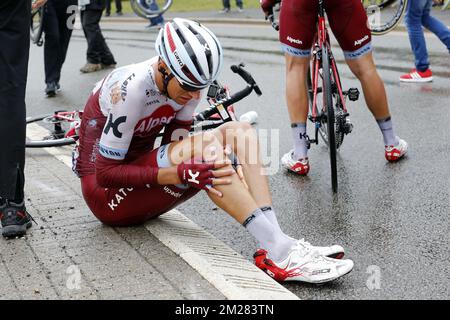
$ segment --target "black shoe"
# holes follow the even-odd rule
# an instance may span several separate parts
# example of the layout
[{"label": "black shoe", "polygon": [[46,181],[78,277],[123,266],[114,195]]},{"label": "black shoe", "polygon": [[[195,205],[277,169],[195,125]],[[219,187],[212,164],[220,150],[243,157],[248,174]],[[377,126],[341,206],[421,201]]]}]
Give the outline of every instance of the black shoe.
[{"label": "black shoe", "polygon": [[2,235],[5,237],[11,237],[22,236],[26,234],[26,230],[32,226],[31,218],[32,218],[26,210],[23,202],[20,204],[14,204],[16,203],[6,201],[6,203],[0,207],[0,217],[2,228]]},{"label": "black shoe", "polygon": [[57,86],[56,82],[50,82],[49,84],[48,82],[45,91],[46,95],[49,97],[53,97],[55,96],[58,89]]}]

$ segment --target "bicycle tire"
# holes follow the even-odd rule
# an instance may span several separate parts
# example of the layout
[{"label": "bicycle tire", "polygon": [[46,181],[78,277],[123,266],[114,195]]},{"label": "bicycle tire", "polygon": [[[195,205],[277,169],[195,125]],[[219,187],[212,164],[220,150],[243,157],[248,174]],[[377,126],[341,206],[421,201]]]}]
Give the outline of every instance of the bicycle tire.
[{"label": "bicycle tire", "polygon": [[154,18],[158,16],[163,14],[169,9],[173,2],[173,0],[166,0],[164,1],[164,5],[160,6],[157,6],[161,9],[155,10],[151,10],[149,4],[144,5],[141,3],[146,1],[144,0],[131,0],[130,3],[132,9],[135,14],[142,18],[147,19]]},{"label": "bicycle tire", "polygon": [[[74,144],[76,141],[76,136],[75,138],[69,137],[63,137],[65,138],[53,139],[30,140],[27,139],[25,145],[28,148],[34,148],[53,147],[64,146]],[[53,114],[44,114],[46,115],[42,115],[31,117],[26,118],[26,125],[44,120],[46,118],[53,116]]]},{"label": "bicycle tire", "polygon": [[386,0],[380,3],[365,7],[367,16],[370,17],[371,9],[373,11],[375,7],[379,10],[380,18],[381,22],[381,16],[385,10],[385,12],[395,4],[399,4],[398,5],[393,15],[389,18],[387,22],[384,22],[377,26],[370,23],[370,18],[369,19],[369,22],[371,33],[376,36],[383,35],[391,31],[397,27],[405,13],[409,0]]},{"label": "bicycle tire", "polygon": [[[37,45],[37,46],[41,46],[43,45],[43,41],[42,36],[44,23],[45,15],[45,5],[33,11],[32,10],[30,25],[30,37],[33,43]],[[38,16],[38,23],[35,22],[35,17]]]},{"label": "bicycle tire", "polygon": [[333,103],[333,95],[332,90],[330,55],[326,46],[322,47],[322,66],[323,88],[323,97],[326,108],[325,107],[326,125],[327,126],[322,126],[322,130],[326,127],[326,133],[327,139],[326,143],[328,144],[330,159],[332,189],[335,194],[338,190],[337,167],[337,159],[336,138],[335,119],[335,115]]}]

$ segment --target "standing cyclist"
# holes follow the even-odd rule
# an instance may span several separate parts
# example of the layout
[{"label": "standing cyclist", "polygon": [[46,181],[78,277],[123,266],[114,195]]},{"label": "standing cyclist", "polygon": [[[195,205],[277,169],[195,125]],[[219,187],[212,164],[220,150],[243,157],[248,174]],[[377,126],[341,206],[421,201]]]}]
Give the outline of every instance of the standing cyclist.
[{"label": "standing cyclist", "polygon": [[[256,133],[249,124],[234,122],[227,123],[214,130],[189,137],[186,135],[192,123],[192,117],[201,97],[201,90],[207,88],[217,78],[222,66],[223,55],[221,45],[213,33],[198,23],[188,20],[176,18],[160,30],[156,43],[157,56],[141,63],[122,67],[114,71],[96,85],[86,104],[81,123],[78,155],[75,160],[76,171],[80,177],[82,190],[86,203],[97,218],[104,223],[113,226],[126,226],[139,224],[163,214],[195,195],[201,190],[206,190],[211,200],[245,227],[259,242],[261,248],[255,255],[255,263],[278,281],[290,280],[317,283],[330,281],[346,274],[353,269],[352,260],[338,260],[329,257],[342,257],[344,253],[342,246],[314,247],[303,240],[295,240],[283,233],[279,226],[273,208],[267,180],[257,156],[258,144]],[[227,158],[231,151],[242,161],[242,174],[237,175]],[[154,147],[156,136],[164,127],[165,131],[160,147]],[[255,146],[254,154],[249,153],[245,145]],[[236,143],[238,136],[245,141]],[[180,136],[186,137],[179,141]]]},{"label": "standing cyclist", "polygon": [[[307,175],[310,169],[307,151],[308,140],[306,132],[306,126],[308,111],[308,99],[306,79],[309,68],[311,50],[317,26],[318,10],[318,0],[283,0],[280,15],[280,42],[285,53],[286,67],[286,95],[294,143],[294,149],[283,156],[282,163],[287,169],[300,175]],[[389,109],[384,85],[376,69],[372,55],[371,34],[368,24],[368,20],[361,0],[325,0],[324,5],[329,21],[332,30],[344,52],[346,61],[351,70],[361,83],[367,105],[378,123],[384,139],[385,149],[385,156],[388,161],[398,161],[407,151],[407,143],[395,135]],[[281,0],[260,0],[262,8],[266,16],[273,14],[273,6]]]}]

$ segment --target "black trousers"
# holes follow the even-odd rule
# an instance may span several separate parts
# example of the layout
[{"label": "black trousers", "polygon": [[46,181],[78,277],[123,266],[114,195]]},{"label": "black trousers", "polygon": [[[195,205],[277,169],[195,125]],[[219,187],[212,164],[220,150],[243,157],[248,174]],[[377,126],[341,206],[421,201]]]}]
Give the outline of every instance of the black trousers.
[{"label": "black trousers", "polygon": [[24,176],[25,152],[26,116],[25,96],[28,68],[30,38],[31,0],[1,0],[0,5],[0,198],[19,201],[23,200]]},{"label": "black trousers", "polygon": [[[116,10],[117,14],[118,13],[122,11],[122,7],[121,0],[115,0]],[[111,4],[112,0],[106,0],[106,13],[110,13],[111,11]]]},{"label": "black trousers", "polygon": [[102,15],[102,10],[97,10],[87,9],[81,11],[81,20],[84,33],[88,43],[87,56],[87,62],[97,64],[102,63],[108,65],[113,64],[117,64],[102,34],[99,23]]},{"label": "black trousers", "polygon": [[67,13],[69,6],[77,6],[77,0],[48,0],[45,9],[44,25],[43,23],[45,35],[44,49],[45,81],[46,83],[55,82],[59,83],[62,67],[65,60],[67,51],[72,33],[72,26],[67,24],[74,21],[70,18],[74,12],[71,10]]}]

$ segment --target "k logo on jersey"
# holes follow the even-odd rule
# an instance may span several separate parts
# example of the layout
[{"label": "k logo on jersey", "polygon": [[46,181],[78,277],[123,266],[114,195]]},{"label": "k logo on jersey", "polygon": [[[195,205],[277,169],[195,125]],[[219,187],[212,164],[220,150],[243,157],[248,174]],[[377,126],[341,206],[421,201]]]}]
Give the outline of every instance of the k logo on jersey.
[{"label": "k logo on jersey", "polygon": [[107,135],[112,128],[113,132],[113,133],[115,137],[120,138],[122,137],[122,132],[118,129],[119,125],[125,122],[126,122],[127,117],[125,116],[118,117],[115,121],[113,118],[113,114],[111,113],[110,112],[108,119],[108,121],[105,127],[103,132]]}]

